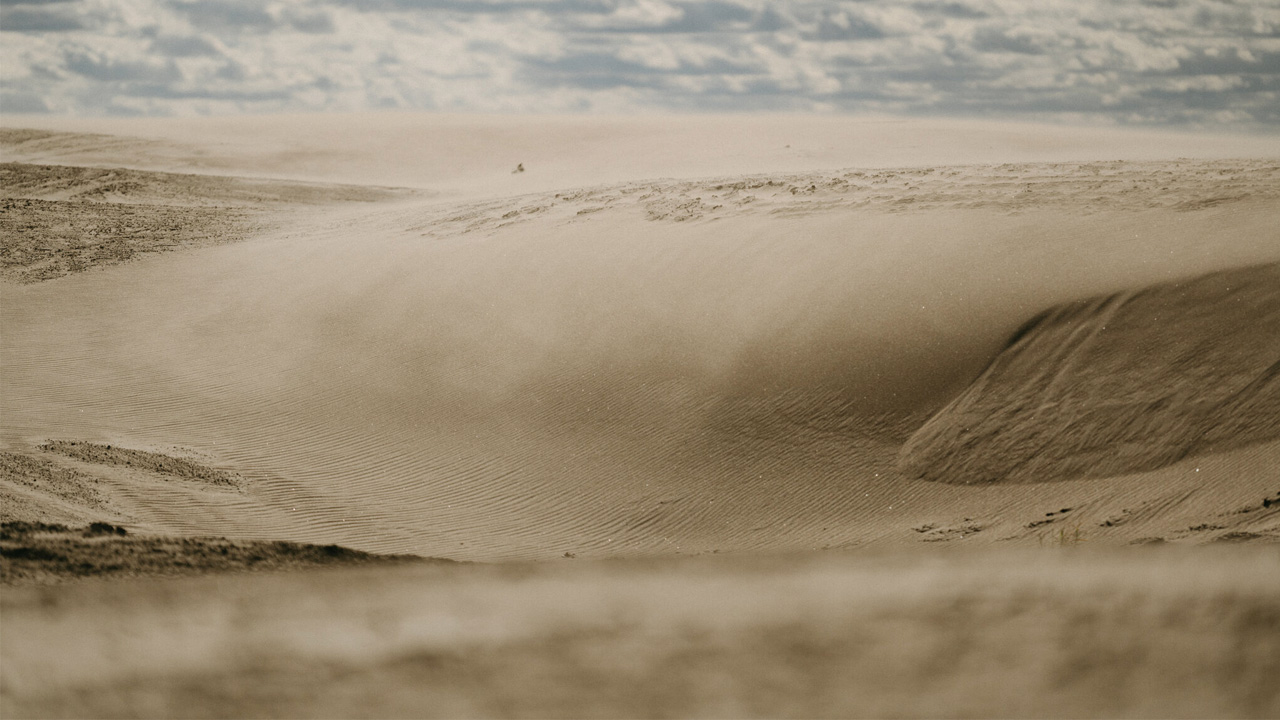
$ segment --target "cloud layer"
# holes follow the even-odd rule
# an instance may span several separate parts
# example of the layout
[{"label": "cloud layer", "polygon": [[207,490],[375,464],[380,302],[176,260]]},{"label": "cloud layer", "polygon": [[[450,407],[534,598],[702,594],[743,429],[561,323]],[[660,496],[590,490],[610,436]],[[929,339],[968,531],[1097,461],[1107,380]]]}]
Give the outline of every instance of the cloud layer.
[{"label": "cloud layer", "polygon": [[731,0],[301,0],[258,2],[243,0],[5,0],[0,6],[0,111],[146,115],[395,108],[506,112],[783,110],[974,116],[1163,125],[1270,127],[1280,126],[1280,0],[1241,2],[1208,0],[866,0],[860,2]]}]

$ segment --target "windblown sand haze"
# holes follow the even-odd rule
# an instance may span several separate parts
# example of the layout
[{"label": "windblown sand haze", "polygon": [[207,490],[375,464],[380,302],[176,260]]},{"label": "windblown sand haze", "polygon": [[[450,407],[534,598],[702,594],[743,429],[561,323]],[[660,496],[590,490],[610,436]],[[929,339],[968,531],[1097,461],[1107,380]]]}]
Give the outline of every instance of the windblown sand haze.
[{"label": "windblown sand haze", "polygon": [[1280,572],[1280,143],[1271,138],[969,122],[798,117],[535,118],[389,114],[153,120],[6,119],[0,132],[0,490],[4,631],[0,709],[9,716],[719,716],[1054,715],[1266,716],[1280,713]]}]

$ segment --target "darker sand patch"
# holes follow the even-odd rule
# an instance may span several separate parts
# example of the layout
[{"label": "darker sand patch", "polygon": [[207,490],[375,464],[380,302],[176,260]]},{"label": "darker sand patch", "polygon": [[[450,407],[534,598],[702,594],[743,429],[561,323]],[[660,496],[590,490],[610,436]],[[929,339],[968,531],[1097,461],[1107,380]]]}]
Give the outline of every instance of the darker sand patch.
[{"label": "darker sand patch", "polygon": [[236,477],[230,473],[189,460],[162,454],[87,442],[59,440],[53,440],[41,445],[40,449],[90,463],[123,466],[154,472],[174,477],[233,487],[238,485]]},{"label": "darker sand patch", "polygon": [[413,196],[421,193],[410,189],[153,171],[114,167],[91,167],[18,163],[0,163],[0,197],[53,200],[87,201],[109,203],[150,204],[178,207],[246,207],[266,205],[321,205],[339,202],[376,202]]},{"label": "darker sand patch", "polygon": [[0,279],[28,285],[97,267],[120,264],[149,254],[238,242],[277,224],[268,210],[357,202],[375,202],[414,196],[415,190],[158,172],[123,169],[13,163],[0,163]]},{"label": "darker sand patch", "polygon": [[1191,456],[1236,448],[1280,437],[1280,264],[1266,264],[1064,305],[1050,310],[1028,323],[974,383],[920,428],[900,450],[899,468],[920,479],[952,483],[1037,482],[1118,475],[1155,469]]},{"label": "darker sand patch", "polygon": [[218,572],[273,571],[321,567],[424,562],[429,559],[411,555],[375,555],[336,545],[313,545],[279,541],[240,541],[217,537],[187,537],[133,536],[122,527],[100,522],[81,527],[39,522],[6,522],[0,525],[0,582],[12,585],[45,584],[85,578],[115,578],[149,576],[183,576]]},{"label": "darker sand patch", "polygon": [[247,209],[175,207],[145,204],[125,204],[70,200],[9,199],[0,199],[0,279],[21,284],[30,284],[85,271],[95,267],[115,265],[151,254],[181,249],[191,249],[241,241],[261,227],[260,218]]},{"label": "darker sand patch", "polygon": [[63,467],[46,459],[19,453],[0,452],[0,477],[14,484],[42,492],[79,505],[98,508],[104,507],[103,501],[95,479],[70,468]]}]

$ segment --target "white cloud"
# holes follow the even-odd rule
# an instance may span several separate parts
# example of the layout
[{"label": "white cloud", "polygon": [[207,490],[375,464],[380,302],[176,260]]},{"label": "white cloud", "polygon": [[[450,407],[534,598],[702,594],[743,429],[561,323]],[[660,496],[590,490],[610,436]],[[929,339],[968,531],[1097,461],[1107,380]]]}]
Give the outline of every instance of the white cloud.
[{"label": "white cloud", "polygon": [[396,107],[486,111],[631,111],[649,109],[826,110],[1071,118],[1104,122],[1234,124],[1273,127],[1280,123],[1280,0],[1239,3],[1199,0],[1118,3],[1112,0],[790,0],[268,0],[71,0],[49,3],[6,1],[0,9],[0,111],[173,114]]}]

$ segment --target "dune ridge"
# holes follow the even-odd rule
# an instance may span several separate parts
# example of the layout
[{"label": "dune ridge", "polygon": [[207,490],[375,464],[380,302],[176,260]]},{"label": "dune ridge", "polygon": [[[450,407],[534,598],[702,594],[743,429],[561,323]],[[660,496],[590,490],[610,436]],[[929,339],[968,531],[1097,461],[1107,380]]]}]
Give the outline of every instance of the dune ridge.
[{"label": "dune ridge", "polygon": [[[45,129],[0,131],[0,531],[0,714],[7,716],[900,716],[1262,716],[1278,712],[1280,468],[1280,139],[921,120],[781,117],[547,118],[389,115],[31,121]],[[481,561],[461,564],[373,557],[369,552]],[[344,565],[376,566],[289,573],[239,572]]]},{"label": "dune ridge", "polygon": [[1036,482],[1117,475],[1158,468],[1191,456],[1280,438],[1280,263],[1226,271],[1068,304],[1046,311],[1018,331],[981,377],[913,434],[899,452],[899,468],[912,477],[951,483]]},{"label": "dune ridge", "polygon": [[[796,115],[733,116],[521,117],[454,115],[443,113],[355,113],[343,115],[247,116],[170,119],[22,117],[0,118],[0,124],[31,127],[0,138],[0,153],[18,162],[131,167],[147,170],[264,177],[432,189],[456,197],[495,197],[614,184],[646,178],[688,178],[753,175],[763,172],[800,173],[848,168],[991,165],[1002,163],[1279,157],[1280,144],[1274,137],[1153,132],[1149,129],[1087,128],[979,121]],[[521,163],[527,172],[511,173]]]},{"label": "dune ridge", "polygon": [[[1050,542],[1061,531],[1116,545],[1151,537],[1196,544],[1239,532],[1264,542],[1278,534],[1268,478],[1246,471],[1273,461],[1280,446],[1265,442],[1102,481],[1092,486],[1013,487],[998,494],[915,480],[896,464],[903,441],[977,377],[1020,325],[1045,307],[1206,272],[1280,260],[1274,221],[1280,163],[1270,160],[1039,161],[947,166],[904,162],[868,169],[815,170],[818,153],[794,168],[757,162],[753,174],[725,175],[715,163],[677,167],[686,179],[627,178],[593,185],[554,185],[565,177],[609,180],[610,173],[555,176],[534,161],[478,199],[474,193],[395,195],[392,203],[345,202],[345,190],[313,187],[297,197],[270,189],[252,209],[267,221],[232,244],[178,250],[48,283],[0,285],[4,329],[0,443],[92,480],[110,501],[109,514],[48,500],[66,521],[107,520],[143,532],[343,544],[361,550],[483,560],[783,551],[886,545]],[[237,178],[152,175],[83,166],[143,153],[137,165],[194,169],[205,149],[95,145],[96,140],[43,137],[25,146],[22,192],[64,202],[190,211],[211,198],[226,203],[276,181],[242,179],[267,167],[251,155],[218,167]],[[52,438],[151,452],[182,446],[239,478],[235,489],[39,451]],[[318,147],[301,162],[363,163]],[[35,507],[32,488],[17,482],[5,491]]]}]

